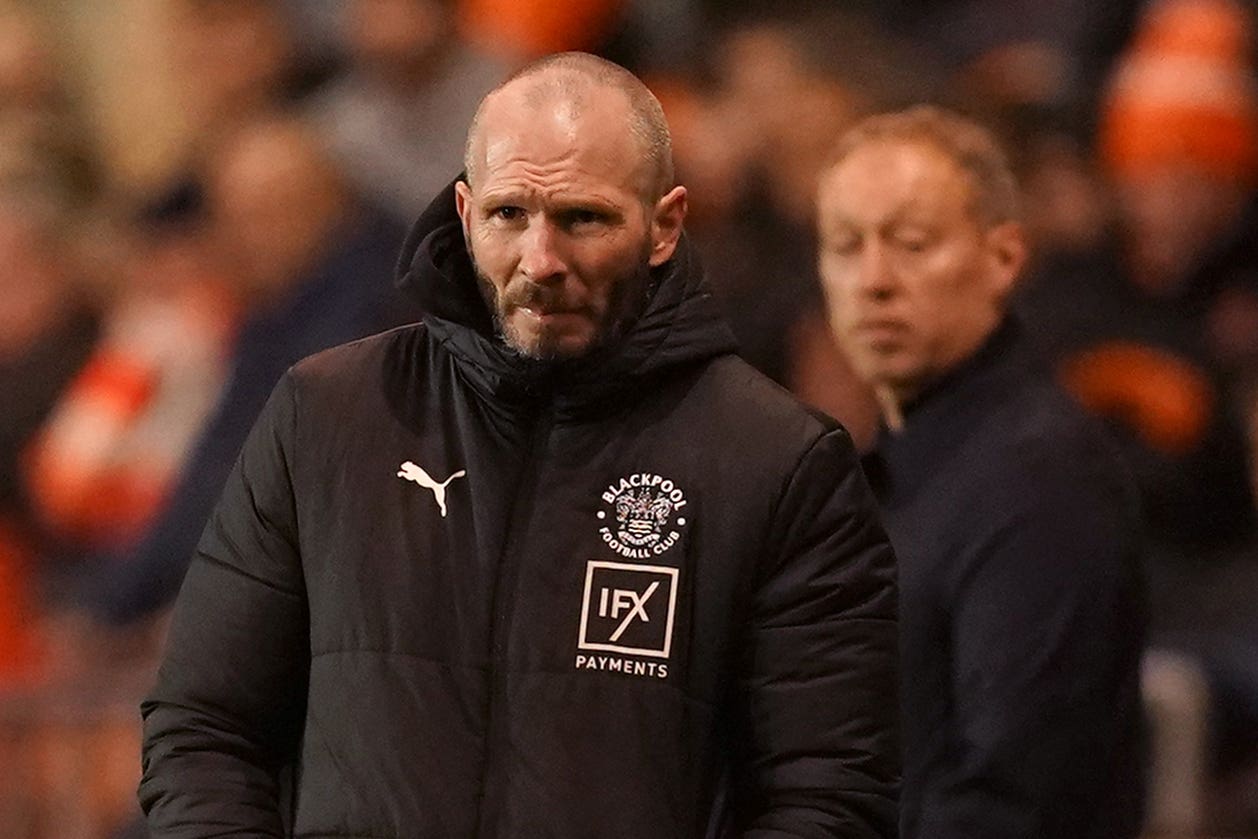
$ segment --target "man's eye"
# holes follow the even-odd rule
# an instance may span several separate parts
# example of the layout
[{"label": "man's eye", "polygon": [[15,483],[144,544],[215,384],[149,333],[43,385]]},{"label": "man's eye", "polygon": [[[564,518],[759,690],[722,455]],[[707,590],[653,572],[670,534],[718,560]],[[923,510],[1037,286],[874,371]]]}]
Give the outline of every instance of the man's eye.
[{"label": "man's eye", "polygon": [[930,245],[930,237],[923,235],[913,235],[903,234],[896,237],[894,241],[902,250],[913,253],[921,253],[928,249]]},{"label": "man's eye", "polygon": [[523,218],[524,212],[522,208],[514,206],[502,206],[494,209],[490,212],[492,217],[503,221],[515,221]]},{"label": "man's eye", "polygon": [[825,250],[836,255],[845,256],[851,255],[857,251],[859,247],[859,240],[854,237],[844,237],[827,240],[824,245]]},{"label": "man's eye", "polygon": [[606,221],[606,215],[598,211],[583,209],[573,209],[563,213],[563,221],[567,227],[581,226],[601,223]]}]

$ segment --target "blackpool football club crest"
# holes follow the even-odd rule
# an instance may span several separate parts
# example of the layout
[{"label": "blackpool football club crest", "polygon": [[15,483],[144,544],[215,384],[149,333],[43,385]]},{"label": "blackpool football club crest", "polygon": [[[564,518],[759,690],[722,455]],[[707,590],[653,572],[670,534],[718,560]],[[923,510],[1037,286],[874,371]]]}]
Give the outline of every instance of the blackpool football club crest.
[{"label": "blackpool football club crest", "polygon": [[609,486],[601,496],[605,506],[596,513],[601,523],[600,534],[604,542],[620,556],[631,559],[648,559],[662,554],[674,546],[681,538],[681,530],[687,524],[684,512],[687,502],[684,493],[672,480],[650,473],[637,473],[623,478]]}]

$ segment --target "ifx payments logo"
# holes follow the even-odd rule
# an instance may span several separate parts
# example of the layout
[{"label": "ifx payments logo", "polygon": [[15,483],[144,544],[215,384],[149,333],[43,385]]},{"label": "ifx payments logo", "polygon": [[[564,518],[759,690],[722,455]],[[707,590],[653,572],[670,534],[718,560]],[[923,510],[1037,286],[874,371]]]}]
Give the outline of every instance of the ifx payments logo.
[{"label": "ifx payments logo", "polygon": [[[667,677],[676,607],[679,569],[657,566],[590,560],[587,565],[576,659],[576,669],[618,672],[640,676]],[[625,659],[622,654],[648,660]]]}]

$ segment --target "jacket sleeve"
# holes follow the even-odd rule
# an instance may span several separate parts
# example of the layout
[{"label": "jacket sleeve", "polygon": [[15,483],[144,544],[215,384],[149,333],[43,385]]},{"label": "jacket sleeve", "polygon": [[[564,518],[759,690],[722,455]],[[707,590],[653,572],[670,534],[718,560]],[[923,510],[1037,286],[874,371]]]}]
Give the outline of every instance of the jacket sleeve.
[{"label": "jacket sleeve", "polygon": [[143,775],[139,793],[154,839],[187,839],[222,836],[277,837],[283,835],[276,773],[293,759],[303,717],[309,661],[308,612],[297,546],[295,502],[291,480],[295,398],[291,380],[285,376],[276,389],[247,440],[199,544],[177,600],[166,649],[154,689],[143,703]]},{"label": "jacket sleeve", "polygon": [[[1122,483],[1090,466],[1063,475],[1063,463],[1022,464],[1015,487],[992,487],[993,504],[1008,504],[986,533],[958,560],[956,590],[951,594],[953,730],[950,752],[923,781],[920,836],[936,839],[996,839],[1013,836],[1071,839],[1093,834],[1102,803],[1116,781],[1139,787],[1139,778],[1115,778],[1115,767],[1139,760],[1126,752],[1136,737],[1125,734],[1140,723],[1139,664],[1143,628],[1133,504]],[[1116,839],[1136,833],[1140,795],[1134,790],[1128,828],[1116,824],[1103,834]]]},{"label": "jacket sleeve", "polygon": [[802,458],[779,501],[756,586],[740,686],[740,755],[736,761],[733,803],[738,826],[745,837],[843,837],[847,839],[886,839],[896,836],[899,768],[895,562],[872,498],[846,432],[837,429],[821,437]]}]

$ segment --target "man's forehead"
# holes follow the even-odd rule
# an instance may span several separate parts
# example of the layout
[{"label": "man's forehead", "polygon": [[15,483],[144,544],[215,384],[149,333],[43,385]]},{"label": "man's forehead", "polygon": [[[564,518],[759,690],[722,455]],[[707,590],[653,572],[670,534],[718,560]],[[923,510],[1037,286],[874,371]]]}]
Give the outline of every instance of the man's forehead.
[{"label": "man's forehead", "polygon": [[487,162],[495,158],[498,150],[523,146],[534,146],[540,149],[550,149],[560,154],[579,145],[581,140],[583,108],[581,104],[567,100],[558,100],[549,102],[529,101],[524,97],[499,95],[489,102],[478,127],[481,151]]},{"label": "man's forehead", "polygon": [[974,189],[965,171],[950,155],[927,141],[891,139],[870,141],[855,148],[821,179],[820,202],[823,209],[858,206],[872,202],[885,208],[894,205],[908,210],[939,211],[968,206]]},{"label": "man's forehead", "polygon": [[621,89],[569,72],[549,71],[518,79],[489,95],[484,102],[478,128],[483,131],[494,126],[519,131],[521,121],[531,124],[552,124],[574,132],[582,122],[607,123],[627,129],[632,116],[628,98]]}]

